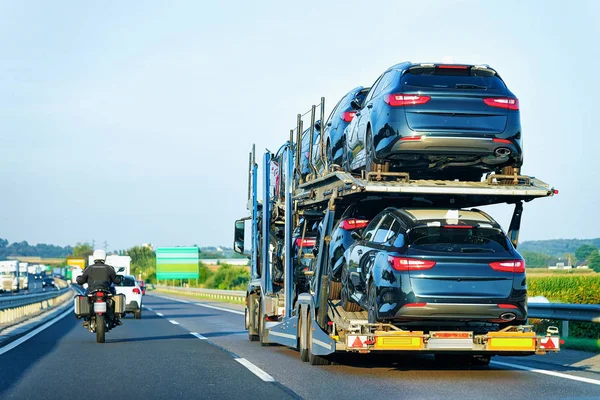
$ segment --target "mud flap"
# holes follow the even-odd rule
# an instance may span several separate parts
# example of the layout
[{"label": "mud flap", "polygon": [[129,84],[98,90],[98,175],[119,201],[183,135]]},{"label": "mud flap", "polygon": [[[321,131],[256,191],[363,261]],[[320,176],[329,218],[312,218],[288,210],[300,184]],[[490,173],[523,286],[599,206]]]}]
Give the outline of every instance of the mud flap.
[{"label": "mud flap", "polygon": [[336,348],[334,340],[325,332],[321,328],[313,317],[312,321],[312,348],[313,354],[321,356],[325,356],[334,353]]},{"label": "mud flap", "polygon": [[296,348],[297,346],[298,323],[298,319],[297,315],[287,319],[272,326],[268,327],[268,335],[269,341],[280,344],[286,346]]}]

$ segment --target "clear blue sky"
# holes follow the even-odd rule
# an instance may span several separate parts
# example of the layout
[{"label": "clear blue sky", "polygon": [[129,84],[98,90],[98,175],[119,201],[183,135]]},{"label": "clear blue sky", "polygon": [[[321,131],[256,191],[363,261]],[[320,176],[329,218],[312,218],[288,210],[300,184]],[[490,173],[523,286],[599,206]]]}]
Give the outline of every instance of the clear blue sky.
[{"label": "clear blue sky", "polygon": [[[245,215],[247,153],[254,142],[258,149],[277,149],[295,123],[295,115],[325,96],[331,107],[350,87],[370,85],[386,67],[401,61],[438,61],[447,54],[464,63],[487,63],[497,69],[520,100],[525,149],[524,173],[542,178],[561,190],[559,196],[526,204],[521,239],[582,238],[599,237],[600,174],[599,83],[600,2],[592,1],[436,1],[307,1],[290,3],[283,1],[176,1],[108,1],[96,2],[0,1],[0,236],[12,241],[44,242],[64,245],[82,241],[108,242],[111,250],[148,242],[158,245],[231,245],[234,219]],[[490,213],[506,226],[511,212],[508,206],[495,206]]]}]

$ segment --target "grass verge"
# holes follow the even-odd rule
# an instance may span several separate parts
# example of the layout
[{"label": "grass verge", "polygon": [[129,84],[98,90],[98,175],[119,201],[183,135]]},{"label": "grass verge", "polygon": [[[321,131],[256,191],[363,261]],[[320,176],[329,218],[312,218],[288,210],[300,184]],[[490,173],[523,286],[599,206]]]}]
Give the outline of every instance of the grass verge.
[{"label": "grass verge", "polygon": [[175,292],[167,290],[161,289],[157,289],[152,291],[153,292],[176,295],[178,296],[195,299],[201,299],[213,301],[218,302],[233,304],[244,304],[244,299],[237,300],[220,298],[210,294],[198,293],[193,292],[187,293]]},{"label": "grass verge", "polygon": [[561,347],[563,349],[579,350],[589,352],[600,353],[600,339],[576,338],[572,337],[564,338],[565,342]]}]

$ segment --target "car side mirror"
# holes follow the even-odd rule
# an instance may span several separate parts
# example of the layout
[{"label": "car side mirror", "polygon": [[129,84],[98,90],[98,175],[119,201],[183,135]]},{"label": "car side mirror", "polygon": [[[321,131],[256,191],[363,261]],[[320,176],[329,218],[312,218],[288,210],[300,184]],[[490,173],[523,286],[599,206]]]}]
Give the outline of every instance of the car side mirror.
[{"label": "car side mirror", "polygon": [[361,106],[357,99],[353,99],[351,102],[351,106],[354,110],[358,110],[361,109]]},{"label": "car side mirror", "polygon": [[314,126],[316,130],[320,131],[322,127],[321,125],[321,121],[319,120],[317,121],[316,121]]},{"label": "car side mirror", "polygon": [[126,269],[124,267],[120,267],[117,271],[118,272],[122,272]]},{"label": "car side mirror", "polygon": [[361,232],[357,231],[358,230],[354,230],[351,232],[351,236],[354,240],[359,241],[357,240],[362,240],[362,236]]}]

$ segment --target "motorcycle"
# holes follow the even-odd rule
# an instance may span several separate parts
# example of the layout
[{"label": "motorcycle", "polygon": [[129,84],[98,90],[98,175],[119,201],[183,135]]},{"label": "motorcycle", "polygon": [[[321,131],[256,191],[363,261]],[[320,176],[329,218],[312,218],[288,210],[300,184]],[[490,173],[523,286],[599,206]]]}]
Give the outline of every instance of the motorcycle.
[{"label": "motorcycle", "polygon": [[75,304],[75,314],[78,319],[84,318],[84,325],[89,331],[96,334],[96,341],[99,343],[105,343],[105,334],[115,327],[119,324],[118,318],[125,315],[125,296],[122,294],[113,295],[107,288],[95,288],[83,295],[76,295],[74,300]]}]

